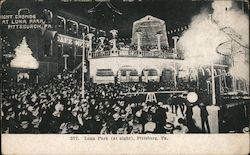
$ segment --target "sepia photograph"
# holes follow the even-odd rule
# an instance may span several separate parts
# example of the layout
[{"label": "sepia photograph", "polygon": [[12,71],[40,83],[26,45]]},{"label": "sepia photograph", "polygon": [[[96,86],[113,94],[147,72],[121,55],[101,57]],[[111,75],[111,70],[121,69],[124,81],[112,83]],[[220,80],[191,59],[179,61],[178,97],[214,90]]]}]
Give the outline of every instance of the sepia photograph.
[{"label": "sepia photograph", "polygon": [[[249,148],[250,103],[249,92],[249,0],[243,0],[17,0],[0,0],[0,33],[1,83],[1,127],[2,147],[10,148],[5,142],[15,141],[21,137],[30,137],[34,136],[59,138],[59,135],[67,135],[71,141],[81,141],[82,145],[90,141],[99,141],[119,139],[124,142],[129,141],[139,143],[144,141],[159,142],[167,140],[172,143],[175,136],[181,141],[180,133],[185,137],[186,133],[189,140],[198,135],[209,137],[224,135],[240,135],[245,137],[243,153],[238,149],[233,154],[248,154]],[[5,149],[4,154],[27,154]],[[136,154],[148,154],[137,150]],[[183,154],[183,152],[172,152],[172,154]],[[236,146],[241,144],[233,140]],[[118,151],[113,153],[126,154]],[[163,151],[154,154],[167,153]]]}]

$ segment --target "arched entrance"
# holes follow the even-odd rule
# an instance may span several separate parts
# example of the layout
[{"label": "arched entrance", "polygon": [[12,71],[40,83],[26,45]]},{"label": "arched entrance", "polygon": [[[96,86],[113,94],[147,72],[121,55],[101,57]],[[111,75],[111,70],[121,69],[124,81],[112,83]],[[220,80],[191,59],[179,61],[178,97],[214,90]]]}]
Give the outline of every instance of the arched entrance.
[{"label": "arched entrance", "polygon": [[121,67],[118,71],[117,76],[118,74],[118,81],[121,82],[139,82],[139,76],[138,72],[134,67],[130,66],[125,66]]},{"label": "arched entrance", "polygon": [[112,69],[97,69],[96,72],[96,74],[93,80],[95,81],[93,82],[99,84],[108,83],[114,83],[115,81],[115,77],[113,72]]},{"label": "arched entrance", "polygon": [[164,68],[162,72],[162,82],[174,82],[174,78],[175,74],[174,72],[175,72],[174,68],[170,67],[168,68]]},{"label": "arched entrance", "polygon": [[144,68],[142,71],[142,82],[146,82],[147,83],[151,81],[154,81],[159,82],[160,80],[159,70],[156,68]]}]

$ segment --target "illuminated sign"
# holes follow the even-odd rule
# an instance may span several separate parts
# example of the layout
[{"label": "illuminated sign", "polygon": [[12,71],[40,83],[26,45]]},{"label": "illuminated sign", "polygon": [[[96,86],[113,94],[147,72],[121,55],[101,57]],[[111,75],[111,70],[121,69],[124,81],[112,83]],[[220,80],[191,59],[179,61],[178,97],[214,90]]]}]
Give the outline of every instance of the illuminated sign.
[{"label": "illuminated sign", "polygon": [[[83,40],[76,38],[60,34],[58,34],[57,39],[58,42],[66,44],[78,46],[82,47],[83,41]],[[89,42],[85,40],[85,47],[87,47],[88,43]]]}]

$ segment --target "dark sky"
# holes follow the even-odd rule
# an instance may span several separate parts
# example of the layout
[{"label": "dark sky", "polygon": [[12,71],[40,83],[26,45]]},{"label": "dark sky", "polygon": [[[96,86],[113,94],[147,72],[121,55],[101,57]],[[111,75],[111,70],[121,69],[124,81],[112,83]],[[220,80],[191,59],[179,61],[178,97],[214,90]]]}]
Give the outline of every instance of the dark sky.
[{"label": "dark sky", "polygon": [[108,3],[104,2],[100,3],[93,13],[88,13],[88,11],[100,2],[62,2],[59,0],[44,0],[44,2],[39,2],[34,3],[35,0],[7,0],[3,6],[3,10],[15,10],[22,7],[33,8],[31,9],[41,10],[45,8],[53,10],[62,10],[81,17],[89,20],[91,25],[100,29],[108,30],[113,29],[118,29],[119,33],[119,36],[126,37],[131,37],[132,29],[132,25],[134,21],[139,19],[147,15],[151,15],[161,19],[165,21],[167,26],[167,30],[171,30],[180,27],[185,26],[189,24],[193,16],[198,14],[201,10],[205,9],[210,12],[212,11],[211,6],[212,1],[198,0],[194,1],[190,0],[142,0],[142,2],[122,2],[122,0],[111,0],[109,4],[111,4],[116,9],[120,11],[122,14],[121,16],[110,9]]},{"label": "dark sky", "polygon": [[167,29],[173,29],[178,27],[187,25],[190,21],[191,17],[200,12],[201,8],[209,7],[211,2],[192,2],[188,0],[169,0],[153,1],[145,0],[141,2],[135,2],[131,3],[127,2],[117,2],[117,0],[114,2],[111,1],[112,6],[113,6],[123,14],[121,15],[114,12],[109,8],[107,3],[103,2],[96,8],[96,12],[92,13],[87,13],[87,11],[99,3],[85,3],[71,4],[65,3],[59,7],[65,10],[69,10],[69,12],[76,14],[80,16],[90,18],[92,25],[98,27],[102,29],[110,29],[114,28],[119,30],[119,34],[123,36],[131,35],[132,25],[134,21],[139,19],[147,15],[151,15],[164,20],[167,25]]}]

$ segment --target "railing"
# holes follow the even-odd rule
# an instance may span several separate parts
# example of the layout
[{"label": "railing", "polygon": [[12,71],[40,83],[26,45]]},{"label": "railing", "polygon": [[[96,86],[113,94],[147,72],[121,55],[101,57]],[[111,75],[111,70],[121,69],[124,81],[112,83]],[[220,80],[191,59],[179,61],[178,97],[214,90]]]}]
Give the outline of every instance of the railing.
[{"label": "railing", "polygon": [[[91,53],[91,55],[90,59],[92,58],[96,58],[113,57],[118,57],[116,56],[123,57],[140,57],[157,58],[174,59],[174,53],[167,51],[151,50],[153,51],[144,51],[130,50],[126,51],[120,50],[118,51],[118,55],[113,54],[111,51],[107,50],[105,51],[95,51]],[[178,59],[182,58],[180,56],[176,56],[175,58]]]},{"label": "railing", "polygon": [[93,59],[94,58],[103,57],[107,57],[111,56],[111,51],[96,51],[91,53]]}]

